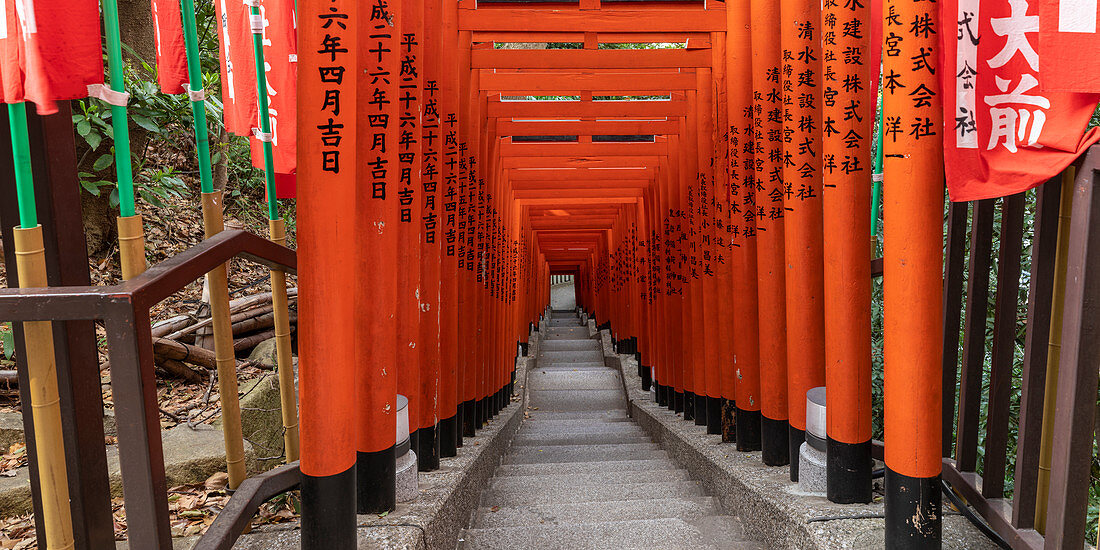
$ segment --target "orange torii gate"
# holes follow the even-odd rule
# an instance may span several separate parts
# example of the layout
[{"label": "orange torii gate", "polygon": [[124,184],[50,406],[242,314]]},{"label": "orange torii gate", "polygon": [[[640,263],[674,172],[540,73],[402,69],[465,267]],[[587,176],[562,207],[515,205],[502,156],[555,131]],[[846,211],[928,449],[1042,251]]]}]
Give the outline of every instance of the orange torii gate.
[{"label": "orange torii gate", "polygon": [[[862,503],[870,498],[869,364],[864,361],[869,303],[853,306],[870,288],[867,226],[845,226],[840,214],[856,216],[870,188],[870,171],[842,179],[819,154],[849,140],[823,132],[820,122],[839,113],[820,100],[823,54],[840,46],[818,44],[803,30],[822,26],[822,10],[805,1],[620,4],[595,0],[532,7],[464,0],[444,3],[336,0],[303,4],[300,111],[302,290],[315,303],[341,302],[333,312],[303,306],[302,399],[303,544],[313,549],[353,546],[355,511],[382,513],[393,508],[392,473],[400,437],[393,434],[395,393],[409,396],[411,442],[423,469],[433,469],[507,404],[514,382],[514,355],[547,307],[550,274],[574,273],[578,304],[617,340],[620,351],[636,354],[645,389],[654,388],[656,401],[746,451],[762,449],[765,465],[788,465],[796,480],[799,446],[805,436],[805,390],[823,384],[837,397],[828,411],[830,461],[830,499]],[[937,511],[938,493],[923,490],[939,472],[938,443],[930,436],[914,442],[891,440],[887,455],[890,528],[900,541],[923,541],[939,528],[902,522],[898,505]],[[923,201],[907,207],[905,191],[896,190],[894,218],[934,226],[939,219]],[[904,416],[910,426],[939,428],[939,406],[922,396]],[[931,288],[931,264],[893,264],[889,266]],[[873,107],[862,105],[863,126],[847,122],[866,144]],[[930,310],[903,328],[913,335],[929,328]],[[929,368],[927,354],[914,354],[909,374]],[[869,147],[846,153],[869,167]],[[920,487],[905,500],[892,493],[894,487]],[[930,235],[910,245],[931,249]],[[631,47],[651,43],[676,45],[665,48]],[[355,241],[351,256],[339,246]],[[570,47],[532,49],[550,43]]]}]

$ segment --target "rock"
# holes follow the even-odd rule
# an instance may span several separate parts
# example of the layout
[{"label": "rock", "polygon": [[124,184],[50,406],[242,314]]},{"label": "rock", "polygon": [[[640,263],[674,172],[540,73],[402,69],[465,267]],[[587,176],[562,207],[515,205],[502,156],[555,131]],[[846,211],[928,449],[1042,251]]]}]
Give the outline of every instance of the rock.
[{"label": "rock", "polygon": [[270,369],[275,368],[277,362],[276,347],[276,339],[273,337],[258,344],[249,355],[248,360],[255,363],[260,366]]}]

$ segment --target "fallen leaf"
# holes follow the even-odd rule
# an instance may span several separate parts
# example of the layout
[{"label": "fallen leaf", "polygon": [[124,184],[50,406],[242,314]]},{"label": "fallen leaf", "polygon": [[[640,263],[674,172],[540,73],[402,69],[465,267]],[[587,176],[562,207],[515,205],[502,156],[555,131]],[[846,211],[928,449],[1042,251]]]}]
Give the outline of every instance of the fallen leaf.
[{"label": "fallen leaf", "polygon": [[221,490],[226,489],[229,479],[227,472],[217,472],[209,477],[204,483],[204,488],[210,491]]}]

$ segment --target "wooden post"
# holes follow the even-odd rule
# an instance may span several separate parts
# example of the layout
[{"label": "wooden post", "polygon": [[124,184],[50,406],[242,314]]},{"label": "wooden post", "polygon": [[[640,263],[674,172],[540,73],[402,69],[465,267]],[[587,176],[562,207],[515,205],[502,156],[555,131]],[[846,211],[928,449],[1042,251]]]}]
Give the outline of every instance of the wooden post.
[{"label": "wooden post", "polygon": [[848,26],[868,23],[869,9],[860,3],[846,7],[831,2],[821,11],[821,32],[828,32],[833,39],[824,43],[823,54],[825,73],[822,84],[824,95],[833,98],[822,103],[823,212],[824,277],[825,337],[825,380],[829,401],[827,409],[827,494],[831,501],[841,503],[869,502],[871,498],[871,276],[870,271],[871,251],[866,244],[871,237],[871,226],[867,213],[871,207],[871,135],[876,105],[864,90],[847,90],[842,84],[847,81],[868,82],[870,67],[844,61],[853,55],[869,57],[871,45],[865,33],[857,37],[839,31]]},{"label": "wooden post", "polygon": [[751,17],[753,104],[755,120],[756,150],[762,157],[756,159],[757,188],[762,190],[756,194],[757,224],[757,263],[759,307],[759,366],[761,390],[761,442],[763,463],[770,466],[783,466],[789,463],[789,425],[788,421],[786,336],[783,196],[784,192],[782,163],[775,161],[783,156],[782,119],[783,113],[780,64],[780,44],[774,23],[779,20],[779,7],[769,0],[751,0],[750,5]]},{"label": "wooden post", "polygon": [[[299,67],[301,78],[299,93],[298,194],[299,314],[299,385],[301,416],[302,548],[310,550],[355,548],[357,434],[360,400],[358,379],[367,365],[357,360],[358,340],[365,336],[355,328],[358,319],[355,308],[359,299],[348,299],[349,289],[357,289],[358,257],[357,217],[358,164],[355,160],[359,128],[356,70],[359,33],[349,31],[362,16],[355,1],[342,0],[324,5],[304,2],[300,8]],[[332,56],[320,53],[325,36],[338,36],[348,52]],[[323,29],[323,14],[347,15],[348,28]],[[325,102],[325,97],[339,94],[339,108]],[[325,308],[311,308],[309,304],[325,304]],[[336,67],[323,72],[320,67]]]},{"label": "wooden post", "polygon": [[[355,83],[360,98],[354,162],[366,172],[357,179],[358,236],[353,241],[357,246],[357,270],[362,279],[355,286],[356,322],[356,383],[359,395],[355,416],[357,425],[356,496],[358,513],[387,513],[396,507],[396,444],[403,443],[396,440],[397,389],[403,365],[399,363],[398,339],[399,231],[400,124],[399,81],[401,62],[400,32],[403,12],[402,3],[392,2],[384,9],[377,7],[360,12],[360,32],[370,36],[358,43]],[[390,78],[376,78],[372,73],[386,75]],[[388,103],[373,98],[393,98]],[[416,418],[410,416],[410,430]]]},{"label": "wooden post", "polygon": [[[884,9],[902,21],[925,21],[929,24],[895,29],[904,37],[894,52],[887,52],[883,59],[884,80],[895,79],[907,88],[888,87],[884,97],[884,277],[885,339],[884,410],[886,478],[886,546],[891,549],[939,547],[941,535],[940,490],[941,454],[941,403],[943,199],[942,116],[938,75],[911,62],[917,55],[938,49],[938,8],[929,4],[887,0]],[[916,107],[906,91],[924,86],[933,98]]]}]

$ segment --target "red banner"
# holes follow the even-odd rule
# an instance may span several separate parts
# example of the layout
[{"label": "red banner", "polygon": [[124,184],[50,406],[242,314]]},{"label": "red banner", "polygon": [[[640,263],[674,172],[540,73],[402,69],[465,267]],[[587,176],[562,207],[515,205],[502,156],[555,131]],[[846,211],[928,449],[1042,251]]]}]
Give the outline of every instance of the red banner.
[{"label": "red banner", "polygon": [[156,63],[158,83],[163,93],[177,94],[186,92],[185,86],[188,81],[186,53],[183,34],[180,5],[178,0],[151,0],[151,8],[156,46]]},{"label": "red banner", "polygon": [[26,101],[36,103],[38,114],[51,114],[57,111],[54,101],[87,97],[89,85],[103,82],[98,3],[94,0],[12,0],[3,3],[3,18],[0,22],[0,86],[5,104]]},{"label": "red banner", "polygon": [[[1045,49],[1054,53],[1040,58],[1040,0],[945,0],[941,5],[943,55],[940,76],[943,85],[944,141],[947,184],[952,201],[966,201],[1011,195],[1039,185],[1064,169],[1086,148],[1100,138],[1096,130],[1084,132],[1100,95],[1046,91],[1044,86],[1050,61],[1068,50]],[[903,93],[916,104],[930,100],[929,92],[884,74],[884,93]],[[888,140],[891,133],[922,130],[892,125],[888,117],[883,129]],[[913,59],[916,64],[926,63],[929,71],[936,67],[936,56],[930,51],[926,59]],[[887,56],[892,48],[888,35],[885,44]],[[907,28],[920,22],[898,22]],[[887,35],[891,21],[886,13]]]},{"label": "red banner", "polygon": [[1098,31],[1098,5],[1096,0],[1036,0],[1039,4],[1039,43],[1043,50],[1053,52],[1080,52],[1085,55],[1055,55],[1044,57],[1042,66],[1044,77],[1040,88],[1045,91],[1100,92],[1100,57],[1094,54],[1100,50],[1100,35]]},{"label": "red banner", "polygon": [[251,137],[257,114],[257,98],[255,68],[249,12],[249,7],[240,0],[214,0],[218,26],[218,31],[224,126],[230,133]]},{"label": "red banner", "polygon": [[[294,0],[261,0],[260,11],[263,28],[263,41],[271,130],[273,135],[274,167],[277,174],[276,185],[278,198],[294,198],[294,174],[296,170],[296,131],[297,31],[294,10]],[[253,164],[258,168],[264,168],[261,142],[257,139],[251,139]],[[252,123],[252,127],[260,127],[257,117]],[[256,83],[254,79],[251,84],[255,90]]]}]

